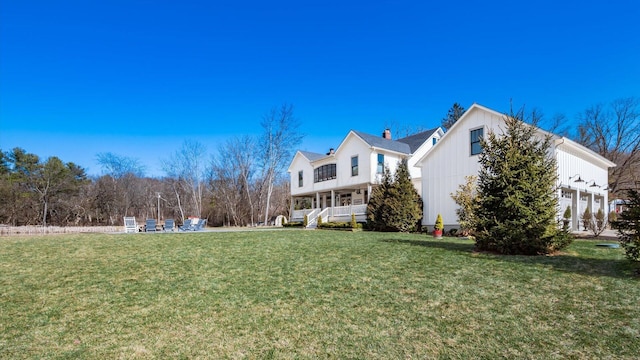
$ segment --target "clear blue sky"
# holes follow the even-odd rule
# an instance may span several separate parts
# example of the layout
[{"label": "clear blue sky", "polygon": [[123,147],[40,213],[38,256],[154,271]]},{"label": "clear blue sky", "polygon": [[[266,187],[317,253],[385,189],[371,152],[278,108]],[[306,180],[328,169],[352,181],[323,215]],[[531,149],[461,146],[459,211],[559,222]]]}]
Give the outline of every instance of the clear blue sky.
[{"label": "clear blue sky", "polygon": [[378,135],[389,124],[435,128],[455,101],[468,108],[474,101],[499,111],[508,111],[510,98],[515,105],[540,108],[548,118],[561,112],[571,120],[588,106],[640,94],[640,2],[636,1],[336,1],[179,1],[5,0],[0,3],[0,148],[5,151],[19,146],[44,158],[54,155],[85,167],[89,174],[100,174],[95,154],[105,151],[137,158],[147,166],[148,175],[162,175],[158,160],[169,157],[186,140],[198,140],[214,153],[219,143],[233,136],[259,133],[261,117],[270,109],[284,103],[293,104],[305,138],[299,149],[321,152],[337,146],[351,128]]}]

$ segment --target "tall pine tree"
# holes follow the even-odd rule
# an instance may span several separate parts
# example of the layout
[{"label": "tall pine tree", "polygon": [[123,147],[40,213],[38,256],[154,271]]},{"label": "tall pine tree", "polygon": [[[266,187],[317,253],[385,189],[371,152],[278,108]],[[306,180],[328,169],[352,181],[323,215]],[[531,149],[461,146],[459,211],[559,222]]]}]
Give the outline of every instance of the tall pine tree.
[{"label": "tall pine tree", "polygon": [[482,141],[483,151],[480,156],[481,169],[478,178],[478,196],[475,221],[476,245],[478,249],[498,252],[505,254],[546,254],[567,246],[571,242],[568,234],[559,229],[555,219],[557,214],[558,202],[556,195],[556,160],[548,155],[552,141],[551,136],[541,136],[535,126],[523,123],[524,110],[505,116],[505,133],[501,136],[491,133]]},{"label": "tall pine tree", "polygon": [[451,128],[460,117],[464,114],[465,110],[460,104],[456,103],[454,103],[450,109],[449,109],[446,117],[442,119],[441,123],[442,127],[446,129],[447,130]]}]

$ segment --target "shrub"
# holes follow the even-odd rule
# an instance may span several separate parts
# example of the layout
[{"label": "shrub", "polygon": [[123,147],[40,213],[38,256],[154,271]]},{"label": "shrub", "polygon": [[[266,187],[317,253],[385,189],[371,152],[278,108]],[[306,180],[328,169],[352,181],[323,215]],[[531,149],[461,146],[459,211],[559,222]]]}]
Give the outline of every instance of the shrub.
[{"label": "shrub", "polygon": [[567,207],[564,212],[563,217],[563,228],[565,231],[569,229],[570,220],[572,216],[571,210],[571,206],[567,206]]},{"label": "shrub", "polygon": [[442,230],[444,229],[443,220],[441,214],[438,214],[435,222],[434,229],[437,230]]},{"label": "shrub", "polygon": [[304,216],[303,223],[303,227],[305,227],[305,229],[308,225],[308,214],[305,214]]},{"label": "shrub", "polygon": [[318,224],[318,228],[325,229],[342,229],[346,230],[357,229],[362,229],[363,227],[364,226],[360,223],[356,223],[354,226],[352,223],[348,222],[325,222],[321,224]]},{"label": "shrub", "polygon": [[608,218],[610,223],[615,223],[613,222],[617,221],[617,213],[615,211],[611,211],[609,214]]},{"label": "shrub", "polygon": [[321,216],[319,215],[317,218],[317,226],[318,226],[322,225],[323,221]]},{"label": "shrub", "polygon": [[581,218],[583,225],[584,232],[585,231],[587,231],[591,229],[592,223],[592,217],[593,219],[592,213],[591,213],[589,208],[586,208]]},{"label": "shrub", "polygon": [[303,222],[289,222],[287,223],[283,223],[282,226],[285,227],[303,227]]},{"label": "shrub", "polygon": [[351,216],[351,226],[354,230],[357,226],[356,217],[354,213],[352,213]]},{"label": "shrub", "polygon": [[458,206],[456,213],[460,226],[460,230],[463,236],[471,235],[475,226],[474,207],[477,202],[478,195],[477,188],[477,177],[472,175],[470,176],[465,176],[465,183],[458,186],[458,190],[453,194],[451,196],[454,201]]},{"label": "shrub", "polygon": [[607,218],[606,218],[602,209],[598,209],[598,210],[595,216],[595,221],[593,218],[590,226],[592,233],[593,231],[594,236],[598,236],[605,230],[608,223]]}]

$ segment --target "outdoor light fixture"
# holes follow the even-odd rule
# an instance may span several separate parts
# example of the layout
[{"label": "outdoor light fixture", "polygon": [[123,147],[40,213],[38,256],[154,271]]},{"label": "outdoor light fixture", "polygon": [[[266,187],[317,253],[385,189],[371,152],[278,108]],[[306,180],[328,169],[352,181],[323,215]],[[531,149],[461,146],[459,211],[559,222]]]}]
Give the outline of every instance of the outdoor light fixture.
[{"label": "outdoor light fixture", "polygon": [[590,186],[589,184],[589,187],[600,187],[600,185],[597,185],[594,180],[593,182]]},{"label": "outdoor light fixture", "polygon": [[573,178],[577,177],[577,179],[573,181],[575,182],[578,183],[581,183],[585,181],[581,179],[580,174],[576,174],[576,175],[569,177],[569,181],[570,180]]}]

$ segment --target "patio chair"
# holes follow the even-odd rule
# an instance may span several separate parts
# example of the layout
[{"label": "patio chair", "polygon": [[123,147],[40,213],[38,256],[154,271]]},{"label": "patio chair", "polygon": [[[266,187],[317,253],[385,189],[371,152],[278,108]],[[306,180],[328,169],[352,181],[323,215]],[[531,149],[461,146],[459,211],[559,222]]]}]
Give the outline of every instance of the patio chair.
[{"label": "patio chair", "polygon": [[167,232],[173,232],[174,230],[174,219],[166,219],[165,222],[164,227],[164,231]]},{"label": "patio chair", "polygon": [[198,231],[203,230],[206,224],[206,219],[199,219],[197,223],[195,225],[193,229],[194,231]]},{"label": "patio chair", "polygon": [[192,226],[192,220],[190,219],[186,219],[183,224],[183,225],[178,228],[181,231],[187,231],[191,230]]},{"label": "patio chair", "polygon": [[124,221],[125,233],[136,233],[138,230],[138,225],[137,225],[135,217],[124,217]]},{"label": "patio chair", "polygon": [[156,220],[154,219],[147,219],[146,222],[145,231],[148,232],[156,232]]}]

